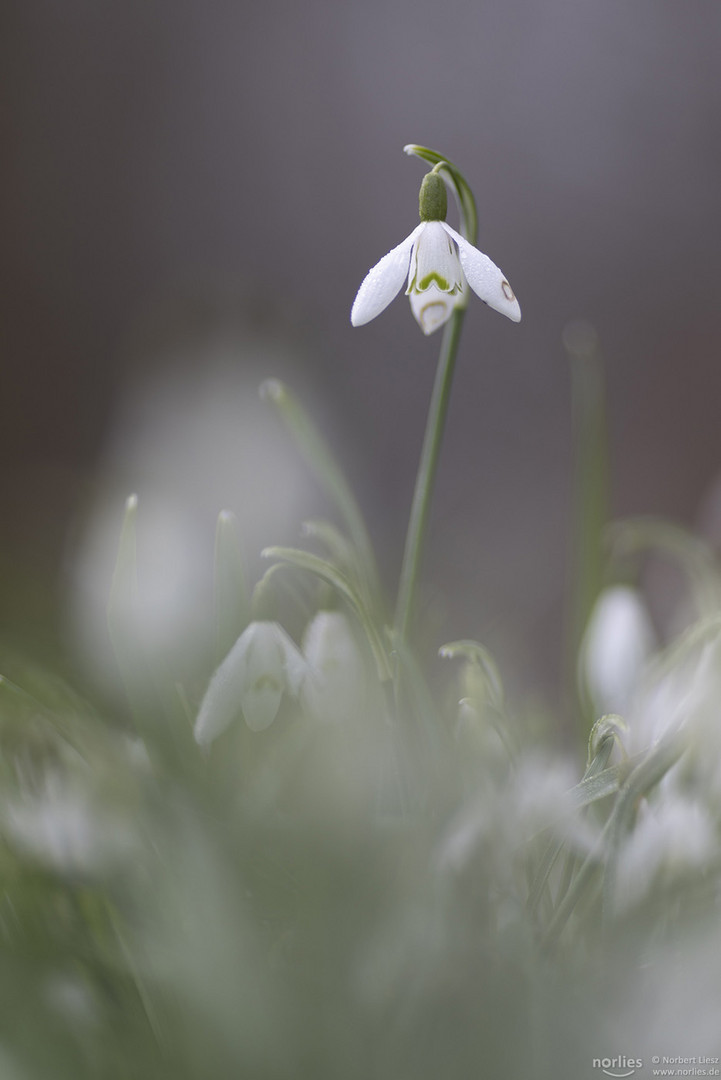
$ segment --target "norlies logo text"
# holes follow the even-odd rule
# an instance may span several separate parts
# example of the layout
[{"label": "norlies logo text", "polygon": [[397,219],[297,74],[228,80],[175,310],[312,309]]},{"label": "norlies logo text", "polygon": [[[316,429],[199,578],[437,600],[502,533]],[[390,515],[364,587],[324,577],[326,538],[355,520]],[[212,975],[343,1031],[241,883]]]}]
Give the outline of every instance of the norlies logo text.
[{"label": "norlies logo text", "polygon": [[607,1057],[601,1058],[594,1058],[592,1062],[593,1068],[600,1068],[607,1076],[618,1078],[630,1077],[636,1070],[643,1067],[643,1061],[639,1058],[629,1058],[624,1055],[619,1055],[612,1058]]}]

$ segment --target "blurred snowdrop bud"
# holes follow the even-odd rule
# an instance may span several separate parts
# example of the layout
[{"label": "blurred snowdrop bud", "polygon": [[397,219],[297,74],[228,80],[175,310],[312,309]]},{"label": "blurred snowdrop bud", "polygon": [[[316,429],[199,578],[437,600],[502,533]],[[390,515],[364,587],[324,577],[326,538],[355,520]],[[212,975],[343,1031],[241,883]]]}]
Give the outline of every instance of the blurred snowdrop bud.
[{"label": "blurred snowdrop bud", "polygon": [[363,703],[367,692],[367,674],[364,660],[347,618],[341,611],[319,611],[308,626],[303,639],[303,651],[310,668],[309,674],[302,688],[302,703],[308,712],[325,722],[332,722]]},{"label": "blurred snowdrop bud", "polygon": [[[137,523],[138,614],[142,633],[142,645],[149,661],[186,668],[196,661],[211,615],[213,534],[219,508],[232,506],[237,514],[243,550],[250,560],[268,543],[285,543],[297,534],[298,521],[312,510],[314,490],[304,463],[278,428],[276,416],[258,399],[257,386],[269,366],[285,371],[294,363],[294,353],[274,343],[273,337],[238,334],[228,339],[181,343],[171,363],[157,363],[153,352],[118,398],[115,428],[110,434],[100,469],[96,495],[77,531],[68,569],[74,586],[68,591],[68,633],[93,681],[101,680],[111,691],[124,692],[106,633],[106,606],[117,552],[122,502],[128,491],[138,492],[140,510]],[[251,561],[247,567],[249,578],[256,571]]]},{"label": "blurred snowdrop bud", "polygon": [[656,637],[648,612],[638,591],[628,586],[612,586],[602,592],[589,618],[580,653],[580,676],[588,690],[594,705],[599,712],[624,714],[628,708],[645,666],[656,646]]},{"label": "blurred snowdrop bud", "polygon": [[627,910],[642,901],[657,882],[670,883],[688,873],[702,871],[716,857],[718,850],[718,834],[705,807],[679,793],[668,791],[654,806],[643,805],[638,824],[626,841],[619,857],[616,888],[616,900],[619,910]]},{"label": "blurred snowdrop bud", "polygon": [[[73,972],[53,972],[46,978],[44,986],[44,997],[51,1009],[67,1024],[82,1027],[94,1026],[100,1020],[98,1004],[85,982]],[[0,1075],[5,1076],[3,1071]]]},{"label": "blurred snowdrop bud", "polygon": [[51,773],[46,778],[41,793],[32,796],[28,794],[8,802],[2,810],[2,826],[10,841],[30,857],[56,871],[72,874],[104,873],[133,850],[133,840],[126,826],[105,807],[101,808],[89,792],[80,790],[58,774]]},{"label": "blurred snowdrop bud", "polygon": [[277,715],[284,692],[297,697],[309,666],[294,643],[278,623],[269,621],[252,622],[245,630],[213,675],[200,707],[195,726],[195,739],[201,745],[207,745],[224,732],[237,715],[241,712],[249,728],[257,732],[268,728]]},{"label": "blurred snowdrop bud", "polygon": [[696,722],[699,702],[703,699],[704,687],[699,680],[699,668],[702,660],[696,655],[692,655],[671,665],[662,666],[657,670],[649,669],[648,678],[643,680],[640,690],[633,703],[632,713],[629,719],[629,737],[625,746],[630,754],[655,746],[665,737],[684,728],[688,736],[693,729],[697,729]]},{"label": "blurred snowdrop bud", "polygon": [[[676,726],[684,725],[688,749],[680,768],[690,784],[696,786],[705,791],[717,802],[721,799],[721,726],[719,722],[719,702],[721,698],[721,641],[717,638],[705,643],[697,657],[691,656],[690,660],[681,669],[681,678],[677,678],[679,689],[677,695]],[[657,703],[652,702],[647,710],[650,714]]]},{"label": "blurred snowdrop bud", "polygon": [[580,829],[571,790],[575,775],[572,763],[533,756],[517,761],[513,773],[499,774],[497,787],[480,792],[462,808],[452,821],[438,851],[439,870],[461,873],[469,862],[480,856],[487,863],[491,859],[506,873],[510,866],[508,855],[515,852],[542,830],[552,825],[568,840],[577,841],[586,834]]}]

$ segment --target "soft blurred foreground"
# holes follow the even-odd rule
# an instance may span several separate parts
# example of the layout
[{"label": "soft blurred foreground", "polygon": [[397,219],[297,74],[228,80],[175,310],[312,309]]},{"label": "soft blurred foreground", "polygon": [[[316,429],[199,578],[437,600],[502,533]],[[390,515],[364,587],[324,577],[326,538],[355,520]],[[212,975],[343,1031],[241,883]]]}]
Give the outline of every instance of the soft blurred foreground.
[{"label": "soft blurred foreground", "polygon": [[[579,510],[578,592],[566,739],[562,739],[561,707],[518,705],[487,648],[469,640],[448,643],[431,665],[392,632],[366,528],[336,460],[304,409],[280,381],[270,380],[262,393],[278,427],[267,444],[253,404],[241,426],[254,451],[247,485],[265,505],[248,504],[242,519],[223,509],[213,537],[202,536],[206,510],[168,481],[174,470],[191,493],[194,466],[218,483],[198,486],[204,500],[223,499],[221,463],[199,466],[203,404],[196,393],[171,405],[185,420],[181,442],[155,440],[154,484],[125,501],[105,495],[78,543],[71,622],[90,700],[27,657],[5,655],[0,683],[2,894],[0,901],[0,1064],[3,1078],[356,1078],[578,1077],[651,1073],[654,1057],[708,1057],[707,1076],[721,1050],[721,932],[719,928],[721,793],[721,568],[704,540],[665,522],[639,518],[614,526],[603,571],[583,551],[600,519],[601,490]],[[284,425],[304,508],[322,507],[305,528],[305,548],[277,547],[251,562],[242,552],[249,528],[253,547],[293,534],[278,508],[288,505],[275,445]],[[664,578],[648,572],[655,562],[676,574],[672,612]],[[588,483],[598,470],[592,434],[583,438]],[[120,439],[112,468],[133,471]],[[224,461],[245,460],[226,445]]]}]

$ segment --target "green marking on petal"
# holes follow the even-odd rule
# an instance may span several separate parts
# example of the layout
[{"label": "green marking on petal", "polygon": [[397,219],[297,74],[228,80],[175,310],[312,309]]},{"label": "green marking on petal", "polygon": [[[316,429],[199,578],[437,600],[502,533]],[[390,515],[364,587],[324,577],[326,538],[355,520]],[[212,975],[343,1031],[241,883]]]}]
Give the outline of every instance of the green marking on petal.
[{"label": "green marking on petal", "polygon": [[449,283],[449,281],[436,271],[432,271],[423,277],[420,282],[415,276],[406,291],[407,296],[413,293],[418,294],[427,291],[434,283],[440,291],[452,296],[457,295],[463,292],[463,283],[459,282]]},{"label": "green marking on petal", "polygon": [[432,283],[435,283],[442,292],[451,292],[451,287],[448,281],[437,272],[432,271],[423,278],[418,284],[418,291],[424,291],[428,289]]}]

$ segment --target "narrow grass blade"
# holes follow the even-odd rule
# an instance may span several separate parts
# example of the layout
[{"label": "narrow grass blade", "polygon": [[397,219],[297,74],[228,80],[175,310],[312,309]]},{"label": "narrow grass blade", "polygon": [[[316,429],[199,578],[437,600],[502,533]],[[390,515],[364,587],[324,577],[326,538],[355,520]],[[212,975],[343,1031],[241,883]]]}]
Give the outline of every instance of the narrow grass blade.
[{"label": "narrow grass blade", "polygon": [[271,402],[328,497],[335,506],[358,553],[367,582],[369,595],[375,603],[380,595],[379,580],[371,542],[359,507],[348,483],[337,463],[334,455],[305,411],[283,383],[276,379],[270,379],[262,384],[260,391],[262,399]]},{"label": "narrow grass blade", "polygon": [[237,523],[234,513],[224,509],[218,517],[215,540],[214,585],[214,599],[216,630],[216,656],[219,663],[227,654],[248,623],[250,608]]}]

